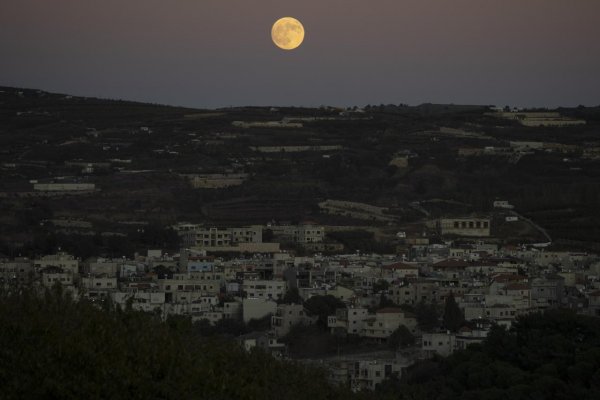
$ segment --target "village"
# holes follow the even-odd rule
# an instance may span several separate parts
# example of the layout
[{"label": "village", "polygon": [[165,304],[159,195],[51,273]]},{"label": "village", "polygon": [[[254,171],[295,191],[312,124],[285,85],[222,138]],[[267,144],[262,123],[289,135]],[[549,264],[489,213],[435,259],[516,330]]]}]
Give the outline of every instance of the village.
[{"label": "village", "polygon": [[[220,228],[184,223],[175,226],[183,246],[178,254],[168,254],[157,248],[132,257],[79,259],[62,251],[30,259],[21,257],[0,260],[0,281],[5,290],[31,286],[41,291],[58,289],[102,307],[109,303],[116,307],[150,313],[163,320],[176,316],[204,326],[221,327],[220,333],[228,333],[227,326],[245,326],[245,330],[234,338],[247,350],[258,347],[278,358],[293,358],[288,349],[290,334],[302,335],[302,327],[311,327],[338,341],[360,341],[360,351],[336,348],[317,357],[313,354],[298,357],[301,361],[326,366],[332,382],[348,385],[354,390],[372,389],[390,375],[401,376],[403,370],[416,362],[436,355],[447,356],[473,343],[481,343],[493,326],[510,327],[519,316],[555,308],[568,308],[580,314],[600,316],[600,259],[597,255],[573,251],[551,251],[546,243],[522,245],[501,245],[489,237],[490,219],[467,217],[438,220],[442,242],[430,244],[426,238],[398,233],[403,244],[396,254],[365,254],[358,252],[330,255],[315,251],[301,256],[280,248],[278,241],[292,241],[313,249],[322,249],[328,226],[306,225],[258,226]],[[270,231],[271,242],[262,242],[265,229]]]}]

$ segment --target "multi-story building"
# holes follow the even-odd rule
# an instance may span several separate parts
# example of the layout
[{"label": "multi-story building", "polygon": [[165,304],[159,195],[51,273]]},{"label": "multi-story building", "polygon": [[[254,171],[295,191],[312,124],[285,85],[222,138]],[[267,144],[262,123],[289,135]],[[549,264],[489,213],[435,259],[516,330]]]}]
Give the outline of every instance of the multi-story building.
[{"label": "multi-story building", "polygon": [[96,275],[105,274],[108,276],[116,276],[119,268],[120,263],[122,263],[122,259],[117,261],[108,259],[98,258],[89,260],[83,263],[82,268],[82,274],[89,274]]},{"label": "multi-story building", "polygon": [[4,261],[0,261],[0,286],[5,285],[19,285],[31,283],[34,277],[33,263],[29,260],[24,258],[18,258],[11,261],[8,260]]},{"label": "multi-story building", "polygon": [[456,348],[456,336],[450,332],[433,332],[429,333],[423,333],[422,340],[422,349],[426,355],[431,356],[434,354],[437,354],[445,357],[448,356],[454,352]]},{"label": "multi-story building", "polygon": [[277,307],[277,303],[273,300],[269,298],[244,298],[242,302],[242,313],[244,322],[248,322],[253,319],[260,319],[266,317],[266,316],[275,314]]},{"label": "multi-story building", "polygon": [[402,369],[406,368],[408,365],[395,359],[389,360],[364,360],[356,361],[352,366],[351,364],[349,373],[350,377],[350,386],[352,391],[370,390],[374,390],[377,385],[393,375],[400,377],[402,373]]},{"label": "multi-story building", "polygon": [[254,348],[259,348],[277,358],[283,358],[287,353],[287,349],[285,344],[279,342],[277,338],[272,335],[272,333],[264,332],[251,332],[251,333],[243,335],[237,338],[239,342],[246,351],[250,351]]},{"label": "multi-story building", "polygon": [[70,271],[74,275],[79,273],[79,260],[72,256],[65,253],[58,253],[54,255],[47,255],[40,258],[34,260],[34,267],[36,271],[40,271],[40,270],[51,266],[60,268],[66,271]]},{"label": "multi-story building", "polygon": [[118,289],[117,285],[117,281],[116,277],[110,277],[106,275],[100,275],[96,276],[82,277],[81,280],[81,287],[85,296],[92,298],[99,297],[103,297],[107,295],[111,291],[115,291]]},{"label": "multi-story building", "polygon": [[187,293],[185,302],[193,301],[196,298],[192,298],[191,293],[196,293],[196,296],[211,295],[216,295],[220,293],[222,285],[222,281],[220,273],[212,272],[195,272],[193,273],[187,273],[175,274],[165,279],[160,279],[156,280],[159,291],[165,292],[167,303],[176,302],[180,302],[181,293]]},{"label": "multi-story building", "polygon": [[444,332],[423,333],[422,340],[422,350],[427,357],[430,357],[436,354],[446,357],[458,350],[464,350],[470,344],[483,342],[487,336],[488,330],[479,328],[474,330],[465,327],[460,329],[458,333]]},{"label": "multi-story building", "polygon": [[391,300],[396,304],[409,304],[413,305],[421,302],[430,303],[437,300],[439,286],[437,282],[426,280],[412,280],[407,283],[401,282],[400,283],[391,285],[388,294]]},{"label": "multi-story building", "polygon": [[213,248],[218,248],[234,246],[240,243],[262,243],[262,227],[257,225],[248,227],[226,228],[219,228],[215,227],[207,228],[199,225],[187,224],[179,224],[174,227],[182,239],[183,245],[187,247],[195,247],[208,249]]},{"label": "multi-story building", "polygon": [[47,287],[51,287],[57,283],[59,283],[63,286],[73,286],[73,274],[70,270],[66,270],[59,267],[50,266],[44,268],[40,270],[42,285]]},{"label": "multi-story building", "polygon": [[110,292],[110,295],[113,302],[123,308],[130,304],[133,310],[140,311],[151,312],[164,311],[165,307],[165,293],[161,292],[136,292],[132,293],[124,292]]},{"label": "multi-story building", "polygon": [[342,308],[336,310],[336,315],[332,316],[328,316],[328,327],[332,333],[342,332],[347,334],[360,335],[364,329],[365,321],[368,317],[368,312],[367,308],[361,308]]},{"label": "multi-story building", "polygon": [[531,281],[531,299],[532,307],[542,308],[551,307],[555,307],[560,305],[564,296],[564,278],[555,274],[554,276],[548,276],[544,278],[536,278]]},{"label": "multi-story building", "polygon": [[318,226],[310,224],[300,225],[278,225],[266,227],[272,231],[274,236],[279,240],[302,244],[311,243],[319,243],[323,241],[325,234],[325,228],[322,226]]},{"label": "multi-story building", "polygon": [[438,229],[442,235],[450,235],[474,237],[486,237],[490,236],[490,229],[491,223],[489,218],[462,217],[464,218],[443,218],[438,221]]},{"label": "multi-story building", "polygon": [[249,279],[243,281],[242,289],[248,298],[260,298],[277,300],[283,298],[286,292],[287,286],[285,281],[265,280],[255,280]]},{"label": "multi-story building", "polygon": [[376,311],[375,316],[366,320],[361,335],[362,336],[380,341],[384,341],[397,329],[401,326],[407,327],[410,331],[415,332],[417,324],[416,318],[408,315],[400,308],[384,308]]},{"label": "multi-story building", "polygon": [[419,273],[419,268],[415,265],[411,265],[399,262],[391,264],[385,265],[382,268],[382,276],[387,279],[399,279],[410,277],[414,278],[418,277]]},{"label": "multi-story building", "polygon": [[294,325],[312,325],[316,320],[316,318],[312,318],[308,316],[302,304],[282,304],[277,306],[277,309],[275,313],[271,318],[271,327],[278,337],[285,336]]}]

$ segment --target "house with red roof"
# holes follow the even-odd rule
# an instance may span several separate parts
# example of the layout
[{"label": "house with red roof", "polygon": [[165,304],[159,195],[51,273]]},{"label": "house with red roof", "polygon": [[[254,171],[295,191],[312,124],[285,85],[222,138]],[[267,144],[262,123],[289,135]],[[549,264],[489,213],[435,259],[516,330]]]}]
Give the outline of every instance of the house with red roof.
[{"label": "house with red roof", "polygon": [[418,277],[419,273],[419,268],[415,265],[408,264],[400,262],[391,264],[385,265],[381,267],[382,277],[387,280],[400,279],[408,277]]}]

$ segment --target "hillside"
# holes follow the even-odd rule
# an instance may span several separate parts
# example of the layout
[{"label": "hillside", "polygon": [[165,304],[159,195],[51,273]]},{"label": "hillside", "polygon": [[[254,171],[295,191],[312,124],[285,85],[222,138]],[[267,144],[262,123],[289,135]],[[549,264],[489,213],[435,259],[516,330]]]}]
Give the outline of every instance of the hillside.
[{"label": "hillside", "polygon": [[[149,226],[157,232],[179,221],[200,222],[219,226],[264,223],[272,220],[297,222],[307,220],[330,225],[389,226],[392,232],[423,221],[426,216],[413,206],[418,201],[431,217],[491,212],[493,200],[508,200],[520,212],[547,229],[557,248],[597,250],[600,233],[600,112],[598,108],[557,109],[559,117],[548,120],[586,122],[561,126],[527,126],[522,120],[506,118],[487,107],[424,104],[420,106],[370,106],[360,109],[260,108],[256,107],[201,110],[69,96],[24,89],[0,88],[0,231],[1,253],[12,254],[46,251],[59,245],[82,256],[98,253],[131,253],[140,246],[177,246],[166,233],[140,235]],[[335,215],[324,213],[318,204],[330,199],[360,202],[384,208],[394,222],[357,218],[349,214]],[[499,228],[500,239],[517,243],[540,240],[535,230]],[[91,191],[51,193],[35,188],[46,183],[95,185]]]}]

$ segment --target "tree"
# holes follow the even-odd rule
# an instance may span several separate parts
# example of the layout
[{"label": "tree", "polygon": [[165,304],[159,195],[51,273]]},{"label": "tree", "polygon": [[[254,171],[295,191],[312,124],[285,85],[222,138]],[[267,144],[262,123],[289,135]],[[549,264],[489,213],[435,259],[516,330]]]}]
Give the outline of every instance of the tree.
[{"label": "tree", "polygon": [[172,271],[167,267],[163,265],[158,265],[154,267],[153,268],[153,272],[156,273],[159,278],[160,279],[164,279],[171,275],[172,275]]},{"label": "tree", "polygon": [[415,314],[419,328],[425,331],[430,331],[434,329],[439,327],[439,319],[437,307],[435,304],[427,304],[422,301],[415,307]]},{"label": "tree", "polygon": [[443,318],[443,324],[444,328],[449,330],[455,332],[463,325],[464,321],[464,316],[462,312],[458,306],[452,293],[445,300],[445,308]]},{"label": "tree", "polygon": [[388,339],[388,345],[391,350],[395,351],[399,348],[409,346],[414,344],[415,338],[406,326],[400,325],[390,336]]},{"label": "tree", "polygon": [[216,322],[215,327],[216,330],[219,334],[224,335],[239,336],[243,334],[248,333],[248,330],[244,322],[237,320],[229,318],[225,318]]},{"label": "tree", "polygon": [[263,351],[247,351],[233,340],[216,337],[199,336],[195,326],[191,327],[189,317],[170,317],[165,323],[148,313],[122,310],[104,311],[87,300],[78,301],[57,290],[50,289],[44,294],[24,290],[19,294],[0,292],[0,377],[2,381],[2,398],[48,398],[75,399],[91,397],[117,399],[168,399],[172,398],[225,400],[230,399],[346,400],[364,398],[353,394],[348,390],[330,385],[323,370],[306,365],[277,360]]},{"label": "tree", "polygon": [[389,286],[389,282],[385,280],[381,279],[378,280],[378,281],[373,284],[373,293],[377,293],[388,290]]},{"label": "tree", "polygon": [[307,300],[304,304],[307,311],[312,315],[318,316],[318,324],[323,327],[327,327],[327,319],[329,315],[335,314],[336,309],[341,308],[345,308],[345,304],[340,300],[335,297],[330,295],[324,296],[314,296]]},{"label": "tree", "polygon": [[282,304],[300,304],[304,303],[302,298],[299,294],[299,292],[297,288],[293,287],[288,290],[280,301],[279,303]]},{"label": "tree", "polygon": [[247,324],[246,323],[247,330],[251,332],[254,331],[266,331],[270,329],[271,328],[271,324],[272,314],[267,314],[267,315],[261,318],[249,320]]},{"label": "tree", "polygon": [[379,303],[378,309],[389,307],[397,307],[397,305],[383,293],[381,293]]}]

